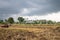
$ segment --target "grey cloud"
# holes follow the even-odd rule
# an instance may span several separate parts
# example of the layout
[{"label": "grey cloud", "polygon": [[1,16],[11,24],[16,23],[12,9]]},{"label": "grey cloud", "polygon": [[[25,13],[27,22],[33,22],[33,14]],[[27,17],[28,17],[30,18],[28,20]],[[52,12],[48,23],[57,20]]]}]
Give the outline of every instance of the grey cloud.
[{"label": "grey cloud", "polygon": [[60,10],[60,0],[0,0],[0,19],[6,18],[12,15],[17,14],[21,12],[21,9],[25,8],[29,9],[27,8],[37,8],[39,10],[31,11],[30,13],[26,14],[21,14],[24,16],[25,15],[29,16],[38,15],[45,15],[49,13],[55,12],[59,12]]},{"label": "grey cloud", "polygon": [[[37,6],[40,7],[40,8],[38,8],[39,10],[37,10],[38,11],[32,12],[33,14],[28,14],[28,15],[45,15],[49,13],[58,12],[60,11],[60,0],[46,0],[44,1],[44,0],[37,1],[37,0],[35,2],[33,1],[34,3],[38,4]],[[41,9],[40,8],[41,8]]]}]

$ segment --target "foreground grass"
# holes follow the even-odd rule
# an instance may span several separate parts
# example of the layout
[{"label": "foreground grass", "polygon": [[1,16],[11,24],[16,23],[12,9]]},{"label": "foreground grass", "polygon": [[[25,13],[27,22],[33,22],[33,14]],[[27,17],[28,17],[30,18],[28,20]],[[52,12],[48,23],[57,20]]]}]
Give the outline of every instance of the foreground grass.
[{"label": "foreground grass", "polygon": [[0,28],[0,40],[60,40],[60,26],[58,25],[41,25],[37,24],[39,25],[33,24],[35,25],[29,24],[31,25],[27,24],[26,25],[24,24],[15,24],[10,27],[8,28]]}]

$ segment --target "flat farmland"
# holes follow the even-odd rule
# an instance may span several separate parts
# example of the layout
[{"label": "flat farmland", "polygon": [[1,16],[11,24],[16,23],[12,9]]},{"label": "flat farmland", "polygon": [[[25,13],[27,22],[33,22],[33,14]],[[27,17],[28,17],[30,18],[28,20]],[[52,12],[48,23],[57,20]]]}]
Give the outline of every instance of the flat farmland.
[{"label": "flat farmland", "polygon": [[60,25],[53,24],[55,25],[51,24],[13,24],[8,28],[0,28],[0,40],[60,40]]}]

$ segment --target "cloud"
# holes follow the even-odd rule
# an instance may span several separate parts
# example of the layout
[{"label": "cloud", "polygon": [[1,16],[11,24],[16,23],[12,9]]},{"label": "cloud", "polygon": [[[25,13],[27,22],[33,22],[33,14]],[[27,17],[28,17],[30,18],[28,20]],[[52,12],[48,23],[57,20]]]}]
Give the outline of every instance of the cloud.
[{"label": "cloud", "polygon": [[[58,14],[55,12],[60,12],[60,0],[0,0],[0,19],[4,19],[10,17],[11,16],[15,16],[13,15],[20,16],[35,16],[33,15],[39,16],[46,15],[54,13]],[[17,15],[15,14],[19,14]]]},{"label": "cloud", "polygon": [[37,8],[23,8],[20,13],[20,14],[25,15],[30,14],[32,12],[37,10]]},{"label": "cloud", "polygon": [[19,14],[24,15],[25,15],[31,12],[31,10],[27,8],[23,8]]},{"label": "cloud", "polygon": [[10,17],[12,17],[16,20],[18,17],[22,16],[26,16],[32,12],[37,10],[37,8],[23,8],[23,10],[22,8],[18,14],[11,15]]},{"label": "cloud", "polygon": [[42,16],[44,15],[40,16],[35,16],[37,15],[33,16],[23,16],[24,18],[28,18],[28,20],[45,20],[46,19],[47,20],[58,21],[56,22],[60,21],[60,12],[56,12],[58,13],[53,13],[49,14]]},{"label": "cloud", "polygon": [[[16,15],[17,17],[17,14],[18,14],[18,16],[25,16],[26,16],[34,11],[39,10],[36,8],[24,8],[20,9],[20,12],[19,13],[16,14],[13,14]],[[12,15],[12,16],[13,16],[13,15]]]},{"label": "cloud", "polygon": [[[34,7],[38,8],[38,10],[34,12],[33,11],[33,15],[45,15],[49,13],[58,12],[60,11],[60,4],[59,6],[60,2],[59,0],[44,0],[46,1],[42,0],[40,0],[36,1],[38,0],[34,0],[32,1],[28,1],[27,3]],[[29,15],[31,15],[30,13]]]},{"label": "cloud", "polygon": [[[39,16],[36,15],[32,16],[20,16],[22,17],[29,20],[49,20],[56,21],[56,22],[60,21],[60,12],[56,12],[58,13],[53,13],[45,15]],[[19,17],[19,13],[18,15],[17,13],[18,16],[14,15],[11,17],[15,17],[14,18],[16,22],[18,17]]]}]

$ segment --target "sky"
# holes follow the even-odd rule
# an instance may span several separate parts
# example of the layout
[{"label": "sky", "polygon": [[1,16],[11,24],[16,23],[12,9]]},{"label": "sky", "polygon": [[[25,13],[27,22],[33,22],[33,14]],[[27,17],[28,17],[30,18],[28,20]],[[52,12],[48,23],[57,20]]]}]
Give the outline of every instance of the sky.
[{"label": "sky", "polygon": [[38,19],[40,20],[41,19],[52,20],[56,21],[60,21],[60,17],[59,19],[60,15],[60,0],[0,0],[0,19],[5,19],[11,17],[13,17],[16,21],[17,17],[21,16],[25,18],[29,18],[27,19],[32,20]]}]

